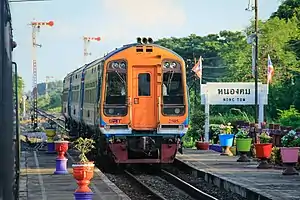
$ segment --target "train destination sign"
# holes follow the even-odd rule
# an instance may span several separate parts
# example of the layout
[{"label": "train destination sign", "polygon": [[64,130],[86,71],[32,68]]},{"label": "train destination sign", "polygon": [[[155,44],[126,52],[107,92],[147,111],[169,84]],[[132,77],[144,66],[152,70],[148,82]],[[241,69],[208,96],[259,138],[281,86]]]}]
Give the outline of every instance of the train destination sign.
[{"label": "train destination sign", "polygon": [[[204,94],[207,93],[208,101],[207,103],[211,105],[254,105],[255,103],[255,87],[254,83],[237,82],[225,83],[219,82],[215,83],[211,82],[212,83],[207,83],[206,85],[202,85],[202,97],[204,97]],[[266,85],[259,83],[258,86],[258,91],[259,95],[258,98],[259,102],[257,103],[261,103],[265,105],[267,104],[267,85]],[[205,104],[204,100],[201,104]]]}]

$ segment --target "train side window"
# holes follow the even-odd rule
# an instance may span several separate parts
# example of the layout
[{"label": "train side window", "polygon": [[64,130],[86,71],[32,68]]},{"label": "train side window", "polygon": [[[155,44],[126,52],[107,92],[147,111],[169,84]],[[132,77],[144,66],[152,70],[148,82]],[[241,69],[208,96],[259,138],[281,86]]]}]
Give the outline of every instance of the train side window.
[{"label": "train side window", "polygon": [[140,73],[138,76],[138,96],[150,96],[150,90],[151,92],[150,83],[150,74],[148,73]]}]

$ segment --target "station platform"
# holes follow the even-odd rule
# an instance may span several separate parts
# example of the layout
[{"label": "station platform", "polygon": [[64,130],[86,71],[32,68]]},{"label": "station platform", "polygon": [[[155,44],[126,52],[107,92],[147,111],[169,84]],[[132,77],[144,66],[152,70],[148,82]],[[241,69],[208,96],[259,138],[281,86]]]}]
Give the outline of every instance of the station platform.
[{"label": "station platform", "polygon": [[246,163],[237,162],[238,157],[234,156],[230,157],[226,156],[220,156],[220,153],[210,150],[206,151],[193,149],[184,149],[182,154],[177,153],[176,159],[176,163],[180,165],[186,165],[195,176],[204,178],[208,182],[228,191],[231,191],[240,195],[250,200],[300,200],[300,176],[298,175],[286,176],[282,175],[282,169],[257,169],[258,161],[253,161]]},{"label": "station platform", "polygon": [[[76,180],[73,178],[71,165],[74,160],[71,149],[66,156],[68,159],[68,168],[69,174],[65,175],[54,175],[55,167],[55,162],[56,154],[48,154],[44,151],[21,151],[21,167],[20,188],[20,192],[19,194],[20,200],[71,200],[75,199],[73,195],[74,192],[77,187]],[[94,177],[91,181],[90,187],[94,194],[93,199],[102,200],[130,200],[130,198],[124,193],[107,178],[100,170],[95,167]]]}]

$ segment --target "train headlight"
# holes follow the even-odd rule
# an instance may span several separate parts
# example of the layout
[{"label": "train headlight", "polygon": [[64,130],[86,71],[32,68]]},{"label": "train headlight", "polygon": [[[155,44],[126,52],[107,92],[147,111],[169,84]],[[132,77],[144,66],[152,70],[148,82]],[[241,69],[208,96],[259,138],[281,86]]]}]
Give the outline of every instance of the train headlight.
[{"label": "train headlight", "polygon": [[110,108],[108,111],[109,114],[113,114],[114,113],[114,109]]},{"label": "train headlight", "polygon": [[113,69],[114,68],[118,68],[119,67],[119,63],[115,62],[112,64]]},{"label": "train headlight", "polygon": [[179,108],[175,108],[174,111],[177,115],[178,114],[180,113],[180,109]]},{"label": "train headlight", "polygon": [[164,68],[169,68],[170,67],[170,63],[169,62],[165,62],[164,64]]},{"label": "train headlight", "polygon": [[174,62],[171,63],[171,68],[176,68],[176,65],[178,65]]},{"label": "train headlight", "polygon": [[124,69],[126,68],[126,63],[124,62],[123,61],[120,65],[121,68]]}]

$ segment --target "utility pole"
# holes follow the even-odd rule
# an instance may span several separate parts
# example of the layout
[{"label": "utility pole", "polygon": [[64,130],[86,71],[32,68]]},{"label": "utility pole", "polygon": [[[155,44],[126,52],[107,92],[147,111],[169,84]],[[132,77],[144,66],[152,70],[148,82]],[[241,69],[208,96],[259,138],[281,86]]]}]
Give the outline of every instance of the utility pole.
[{"label": "utility pole", "polygon": [[49,80],[55,78],[52,76],[46,76],[45,89],[45,96],[48,97],[48,84]]},{"label": "utility pole", "polygon": [[[259,123],[258,122],[259,107],[258,106],[258,0],[255,0],[254,10],[255,12],[255,124]],[[258,137],[255,137],[255,141],[256,139]],[[257,135],[257,130],[256,133]]]},{"label": "utility pole", "polygon": [[89,53],[87,49],[88,49],[88,46],[91,40],[95,41],[99,41],[98,42],[102,39],[99,37],[89,37],[85,36],[83,37],[84,45],[84,64],[85,64],[87,60],[87,56],[91,55],[91,53]]},{"label": "utility pole", "polygon": [[53,20],[48,22],[31,22],[32,30],[32,69],[33,77],[32,81],[33,87],[32,95],[33,109],[33,117],[32,115],[33,123],[33,129],[37,128],[37,98],[38,94],[37,85],[37,74],[36,55],[36,47],[41,47],[41,45],[36,43],[36,33],[40,31],[40,27],[43,26],[48,26],[52,27],[54,24]]}]

